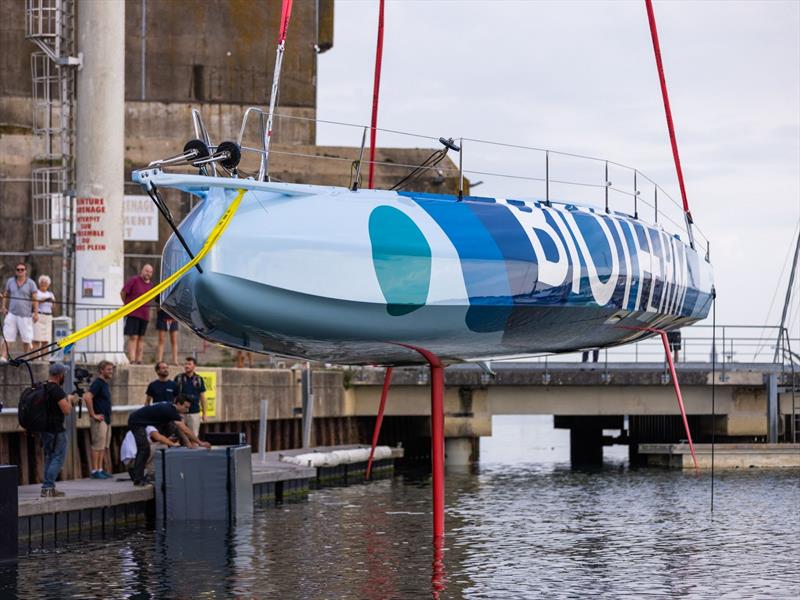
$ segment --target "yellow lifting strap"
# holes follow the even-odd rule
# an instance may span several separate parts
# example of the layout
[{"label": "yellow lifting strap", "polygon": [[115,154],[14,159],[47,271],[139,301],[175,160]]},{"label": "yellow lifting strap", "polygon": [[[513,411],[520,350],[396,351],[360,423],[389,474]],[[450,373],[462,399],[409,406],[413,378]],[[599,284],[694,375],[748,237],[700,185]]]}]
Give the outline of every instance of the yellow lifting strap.
[{"label": "yellow lifting strap", "polygon": [[166,279],[162,281],[146,293],[95,322],[70,335],[58,341],[59,348],[65,348],[97,332],[127,315],[147,303],[173,284],[196,265],[210,250],[225,230],[237,210],[246,190],[240,189],[233,200],[217,223],[202,247],[195,257]]}]

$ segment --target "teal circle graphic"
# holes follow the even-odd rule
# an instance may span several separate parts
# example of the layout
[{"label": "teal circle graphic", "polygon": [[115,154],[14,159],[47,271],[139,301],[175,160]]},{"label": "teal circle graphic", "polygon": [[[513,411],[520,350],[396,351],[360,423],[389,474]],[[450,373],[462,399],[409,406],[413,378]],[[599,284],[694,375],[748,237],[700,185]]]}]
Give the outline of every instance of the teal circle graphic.
[{"label": "teal circle graphic", "polygon": [[412,219],[400,210],[387,206],[380,206],[372,211],[369,218],[369,233],[372,249],[372,257],[376,275],[390,315],[399,316],[411,313],[425,305],[430,287],[431,271],[431,249],[422,232]]}]

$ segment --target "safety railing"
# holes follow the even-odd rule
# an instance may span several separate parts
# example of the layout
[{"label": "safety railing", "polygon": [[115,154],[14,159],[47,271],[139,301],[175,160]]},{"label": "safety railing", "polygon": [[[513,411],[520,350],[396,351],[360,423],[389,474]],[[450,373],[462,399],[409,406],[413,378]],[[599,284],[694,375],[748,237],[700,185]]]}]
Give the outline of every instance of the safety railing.
[{"label": "safety railing", "polygon": [[[717,325],[715,334],[713,325],[697,324],[680,330],[680,337],[672,337],[670,341],[676,363],[712,364],[713,359],[722,373],[731,364],[776,364],[789,366],[793,363],[800,374],[800,337],[791,337],[777,326],[735,325]],[[539,356],[524,360],[535,362],[587,362],[614,365],[665,363],[664,348],[660,338],[654,337],[621,346],[592,351]],[[776,347],[779,352],[775,360]]]},{"label": "safety railing", "polygon": [[[506,198],[536,200],[548,205],[584,205],[609,213],[618,213],[662,227],[671,234],[676,234],[708,257],[710,251],[708,239],[683,211],[683,206],[648,175],[631,166],[603,158],[536,147],[467,137],[441,137],[383,128],[376,129],[380,136],[379,155],[375,161],[369,161],[365,146],[370,127],[366,126],[287,114],[275,114],[276,123],[296,123],[314,126],[318,140],[331,147],[316,147],[283,145],[264,148],[264,113],[259,108],[246,109],[239,131],[227,133],[241,151],[241,162],[228,171],[234,176],[280,181],[275,175],[274,159],[279,156],[287,165],[293,160],[301,160],[319,165],[317,171],[335,171],[350,175],[347,180],[353,189],[361,188],[371,166],[381,173],[382,187],[389,181],[407,180],[409,172],[419,176],[429,190],[450,180],[449,190],[456,188],[460,196],[475,195],[476,188],[481,187],[481,195]],[[400,162],[380,151],[385,148],[409,151],[433,146],[441,149],[422,162]],[[208,144],[211,157],[202,162],[215,164],[214,157],[221,145]],[[271,174],[265,171],[268,155]],[[302,172],[314,174],[306,165]],[[196,131],[198,115],[193,115]],[[454,160],[443,161],[445,154]],[[407,189],[415,189],[410,182]]]}]

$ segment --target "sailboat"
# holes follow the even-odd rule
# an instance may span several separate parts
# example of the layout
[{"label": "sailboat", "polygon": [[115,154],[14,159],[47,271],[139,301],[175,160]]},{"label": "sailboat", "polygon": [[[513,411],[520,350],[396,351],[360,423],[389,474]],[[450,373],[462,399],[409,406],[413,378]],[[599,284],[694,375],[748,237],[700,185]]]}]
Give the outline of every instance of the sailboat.
[{"label": "sailboat", "polygon": [[[203,271],[191,270],[161,296],[161,307],[205,339],[232,347],[329,363],[402,365],[424,362],[409,346],[425,348],[447,362],[475,361],[612,346],[652,335],[652,329],[673,329],[707,317],[713,284],[711,263],[679,236],[631,215],[584,206],[533,199],[495,198],[280,183],[211,175],[172,173],[158,166],[135,172],[132,179],[150,189],[173,188],[192,194],[199,202],[178,228],[188,249],[199,249],[225,210],[243,190],[242,202],[224,233],[200,263]],[[174,235],[163,248],[162,277],[168,277],[191,259],[185,245]]]}]

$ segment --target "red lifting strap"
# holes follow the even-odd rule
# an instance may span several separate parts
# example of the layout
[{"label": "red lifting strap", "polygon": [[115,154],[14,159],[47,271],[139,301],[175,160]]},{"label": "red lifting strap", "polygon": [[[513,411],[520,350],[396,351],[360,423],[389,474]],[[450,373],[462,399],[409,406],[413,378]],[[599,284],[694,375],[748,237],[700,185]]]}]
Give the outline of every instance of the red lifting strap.
[{"label": "red lifting strap", "polygon": [[691,223],[691,218],[677,144],[667,89],[664,72],[654,13],[652,4],[652,0],[645,0],[649,23],[660,82],[667,123],[671,142],[673,156],[676,168],[683,204],[683,208]]},{"label": "red lifting strap", "polygon": [[374,184],[374,166],[376,139],[376,132],[379,94],[382,59],[384,23],[384,0],[380,0],[379,9],[378,28],[375,67],[373,97],[370,137],[370,150],[368,188],[373,190]]},{"label": "red lifting strap", "polygon": [[292,8],[293,0],[283,0],[282,2],[281,21],[279,37],[279,43],[283,43],[286,39],[289,22]]}]

